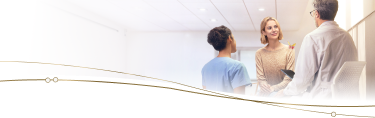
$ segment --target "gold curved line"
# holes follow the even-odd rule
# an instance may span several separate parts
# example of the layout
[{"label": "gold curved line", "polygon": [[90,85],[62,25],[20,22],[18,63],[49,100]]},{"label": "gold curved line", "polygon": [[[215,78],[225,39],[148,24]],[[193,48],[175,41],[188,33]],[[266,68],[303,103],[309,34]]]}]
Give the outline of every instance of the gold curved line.
[{"label": "gold curved line", "polygon": [[[331,114],[331,113],[315,111],[302,109],[289,107],[283,105],[305,106],[318,107],[354,107],[352,106],[347,106],[327,105],[316,105],[300,104],[286,103],[274,102],[264,101],[245,99],[241,98],[227,95],[217,95],[220,93],[215,94],[199,93],[201,92],[192,91],[181,89],[169,87],[161,86],[150,85],[144,84],[131,83],[119,82],[103,81],[89,80],[85,80],[65,79],[59,79],[59,81],[69,81],[88,82],[106,83],[121,84],[130,85],[143,86],[159,88],[169,89],[186,92],[196,94],[204,95],[208,96],[224,98],[229,99],[233,99],[237,100],[248,101],[262,104],[279,107],[292,109],[297,110],[305,111],[310,112],[320,113],[327,114]],[[45,79],[13,79],[11,80],[5,80],[8,81],[45,81]],[[335,114],[338,115],[344,116],[361,117],[368,117],[375,118],[375,116],[365,116],[353,115],[339,114]],[[374,105],[361,105],[358,107],[370,106],[374,107]]]},{"label": "gold curved line", "polygon": [[[176,88],[160,86],[152,85],[139,84],[131,83],[116,82],[104,81],[85,80],[79,80],[63,79],[59,79],[59,81],[68,81],[87,82],[104,83],[121,84],[132,85],[143,86],[159,88],[162,88],[174,90],[185,92],[198,94],[210,96],[222,98],[233,99],[247,101],[249,101],[263,104],[268,105],[285,108],[297,110],[311,112],[327,114],[332,114],[330,113],[317,111],[294,108],[284,106],[276,105],[274,105],[278,103],[264,101],[252,100],[240,98],[224,96],[215,95],[204,93],[197,92],[180,89],[176,89]],[[0,80],[0,82],[4,82],[21,81],[45,81],[45,79],[14,79],[12,80]],[[340,114],[336,114],[336,116],[338,115],[345,116],[364,117],[370,117],[374,118],[374,116],[364,116],[354,115]],[[357,106],[348,106],[351,107],[359,107]],[[336,107],[334,106],[329,106],[332,107]],[[341,107],[343,107],[342,105]]]},{"label": "gold curved line", "polygon": [[[321,105],[314,105],[296,104],[289,104],[285,103],[271,102],[265,101],[253,100],[241,98],[229,96],[223,97],[225,96],[221,96],[215,95],[213,96],[215,97],[219,97],[233,99],[247,101],[262,103],[273,104],[291,105],[298,106],[305,106],[322,107],[375,107],[375,105],[371,105],[355,106],[339,106]],[[135,85],[144,86],[163,88],[166,88],[176,90],[187,92],[199,94],[200,94],[202,93],[196,92],[190,91],[179,89],[168,87],[166,87],[151,85],[138,84],[132,83],[114,82],[107,81],[103,81],[87,80],[79,80],[63,79],[59,79],[59,81],[72,81],[89,82],[104,83],[121,84]],[[209,94],[205,94],[203,92],[202,94],[212,96],[214,95]]]},{"label": "gold curved line", "polygon": [[[223,94],[211,91],[215,94],[214,97],[218,97],[222,98],[233,99],[237,100],[248,101],[264,104],[269,105],[269,104],[276,105],[274,104],[285,105],[301,106],[320,107],[375,107],[375,105],[366,105],[350,106],[346,106],[328,105],[316,105],[302,104],[286,103],[274,102],[264,101],[245,99],[241,98]],[[116,82],[106,81],[88,80],[84,80],[66,79],[58,79],[58,81],[69,81],[88,82],[107,83],[118,84],[133,85],[160,88],[170,89],[180,91],[197,94],[206,95],[211,95],[213,94],[209,94],[192,91],[180,89],[169,87],[159,86],[142,84],[132,83]],[[0,80],[0,82],[20,81],[45,81],[45,79],[14,79],[10,80]]]},{"label": "gold curved line", "polygon": [[[279,107],[290,109],[299,110],[303,111],[312,112],[326,114],[330,114],[332,113],[324,112],[310,110],[306,110],[302,109],[294,108],[283,106],[272,104],[266,104],[269,105]],[[336,116],[341,115],[341,116],[345,116],[360,117],[365,117],[374,118],[374,116],[365,116],[353,115],[341,114],[337,114],[336,112]]]},{"label": "gold curved line", "polygon": [[[180,91],[191,93],[203,95],[211,96],[215,97],[226,98],[226,97],[218,95],[203,93],[203,94],[199,92],[192,91],[181,89],[169,87],[161,86],[149,85],[143,84],[129,83],[119,82],[117,83],[122,83],[126,85],[130,85],[143,86],[159,88],[170,89]],[[282,104],[284,103],[276,102],[270,102],[264,101],[254,100],[246,99],[249,101],[264,104],[279,107],[287,108],[297,110],[312,112],[319,113],[327,114],[331,114],[331,113],[315,111],[311,110],[307,110],[303,109],[295,108],[279,105],[275,105],[274,103]],[[375,118],[375,116],[366,116],[352,115],[340,114],[336,114],[336,116],[339,115],[344,116],[361,117],[370,117]],[[237,98],[239,97],[230,96],[233,97],[237,100],[245,100],[242,98]],[[288,103],[285,105],[295,105],[292,103]]]},{"label": "gold curved line", "polygon": [[44,79],[12,79],[12,81],[47,81]]},{"label": "gold curved line", "polygon": [[118,73],[132,75],[142,77],[153,79],[165,81],[178,84],[189,87],[193,88],[195,88],[184,84],[183,84],[176,82],[165,80],[160,79],[156,78],[149,77],[140,75],[133,74],[121,72],[109,70],[94,68],[87,67],[77,66],[71,65],[59,64],[49,63],[35,62],[19,61],[0,61],[1,62],[12,62],[27,63],[33,63],[44,64],[57,65],[66,66],[75,67],[84,68],[98,70],[113,72]]},{"label": "gold curved line", "polygon": [[[212,91],[210,91],[206,90],[197,88],[183,84],[176,82],[165,80],[155,78],[139,75],[127,73],[115,71],[102,69],[95,68],[85,67],[71,65],[59,64],[49,63],[35,62],[19,61],[0,61],[1,62],[11,62],[26,63],[31,63],[46,64],[55,65],[68,66],[73,67],[86,68],[88,69],[99,70],[113,72],[118,73],[132,75],[142,77],[153,79],[165,81],[178,84],[181,85],[192,88],[203,91],[212,93],[216,94],[220,94]],[[81,79],[79,82],[83,82]]]},{"label": "gold curved line", "polygon": [[[0,61],[1,62],[11,62],[26,63],[31,63],[46,64],[55,65],[68,66],[73,67],[86,68],[88,69],[99,70],[113,72],[118,73],[132,75],[142,77],[153,79],[165,81],[172,83],[174,83],[188,87],[203,91],[221,95],[221,93],[219,93],[215,92],[202,89],[198,88],[197,88],[183,84],[176,82],[165,80],[155,78],[139,75],[127,73],[115,71],[102,69],[95,68],[85,67],[71,65],[59,64],[49,63],[35,62],[19,61]],[[78,82],[86,82],[88,81],[78,80]],[[6,82],[8,82],[7,80]]]}]

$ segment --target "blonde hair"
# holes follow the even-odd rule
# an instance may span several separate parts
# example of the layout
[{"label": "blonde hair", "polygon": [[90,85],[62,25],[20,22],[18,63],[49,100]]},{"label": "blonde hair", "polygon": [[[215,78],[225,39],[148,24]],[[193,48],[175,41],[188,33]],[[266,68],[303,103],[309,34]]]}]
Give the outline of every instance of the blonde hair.
[{"label": "blonde hair", "polygon": [[271,20],[275,21],[278,27],[279,31],[279,35],[278,40],[282,40],[283,38],[283,34],[281,30],[281,28],[278,22],[275,18],[271,17],[267,17],[262,20],[260,29],[261,37],[260,39],[262,44],[267,44],[268,42],[268,38],[264,35],[263,35],[262,31],[265,31],[265,29],[267,22]]}]

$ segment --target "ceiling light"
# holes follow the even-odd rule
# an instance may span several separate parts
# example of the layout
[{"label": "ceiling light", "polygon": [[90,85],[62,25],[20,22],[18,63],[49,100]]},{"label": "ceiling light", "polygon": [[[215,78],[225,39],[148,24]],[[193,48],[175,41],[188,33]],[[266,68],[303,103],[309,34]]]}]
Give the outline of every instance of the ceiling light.
[{"label": "ceiling light", "polygon": [[259,11],[264,11],[266,9],[260,8]]},{"label": "ceiling light", "polygon": [[212,22],[216,22],[216,19],[211,19]]},{"label": "ceiling light", "polygon": [[206,11],[206,9],[202,8],[201,7],[200,11]]}]

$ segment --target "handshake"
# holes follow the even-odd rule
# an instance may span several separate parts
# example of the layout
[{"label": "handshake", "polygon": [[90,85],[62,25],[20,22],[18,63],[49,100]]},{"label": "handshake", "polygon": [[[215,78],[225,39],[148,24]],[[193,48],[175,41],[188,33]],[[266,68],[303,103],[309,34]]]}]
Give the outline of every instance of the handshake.
[{"label": "handshake", "polygon": [[281,98],[285,97],[284,93],[283,92],[284,89],[278,90],[280,91],[275,91],[275,89],[270,85],[266,83],[262,83],[264,84],[260,84],[260,91],[261,91],[259,95],[260,96],[272,97],[277,98]]}]

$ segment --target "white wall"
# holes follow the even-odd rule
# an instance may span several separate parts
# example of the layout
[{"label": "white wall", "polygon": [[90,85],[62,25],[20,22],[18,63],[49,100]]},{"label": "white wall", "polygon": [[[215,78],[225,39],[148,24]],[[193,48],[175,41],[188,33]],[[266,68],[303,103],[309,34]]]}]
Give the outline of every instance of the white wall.
[{"label": "white wall", "polygon": [[161,79],[173,81],[197,87],[201,87],[201,77],[200,73],[202,66],[214,57],[214,49],[208,44],[206,38],[208,33],[202,32],[129,32],[129,39],[127,45],[127,56],[129,57],[127,62],[128,72]]},{"label": "white wall", "polygon": [[[296,43],[295,50],[295,56],[296,62],[299,60],[297,60],[300,48],[301,45],[304,37],[309,33],[316,29],[314,20],[312,16],[308,13],[314,9],[312,5],[312,0],[309,0],[308,4],[306,7],[306,9],[303,15],[302,22],[301,21],[299,30],[295,31],[289,31],[283,32],[284,34],[284,40],[279,41],[285,44],[289,44],[287,43],[288,41],[292,44]],[[280,24],[281,26],[282,29],[282,24]]]},{"label": "white wall", "polygon": [[364,10],[364,1],[366,0],[351,0],[350,6],[351,8],[351,27],[355,25],[361,20],[364,18],[364,13],[365,15]]},{"label": "white wall", "polygon": [[[207,37],[208,31],[206,32],[129,32],[127,46],[128,50],[127,55],[129,57],[127,62],[128,72],[131,73],[172,81],[197,87],[201,87],[201,70],[205,64],[215,57],[215,50],[207,41]],[[260,33],[256,32],[232,32],[236,41],[237,47],[261,47],[265,45],[260,43]],[[147,79],[145,80],[156,81],[152,79]]]},{"label": "white wall", "polygon": [[375,81],[375,52],[374,54],[375,49],[373,47],[375,44],[375,36],[374,32],[375,28],[375,15],[373,12],[373,14],[366,18],[365,21],[365,42],[364,40],[366,51],[365,50],[366,55],[365,56],[367,64],[366,65],[366,84],[367,100],[374,100],[375,96],[375,85],[374,87]]},{"label": "white wall", "polygon": [[363,7],[364,5],[363,9],[364,13],[363,16],[365,17],[371,13],[371,12],[375,10],[375,0],[364,0],[363,3]]},{"label": "white wall", "polygon": [[[121,26],[98,16],[90,13],[71,4],[59,1],[54,1],[42,2],[34,0],[19,0],[17,1],[1,1],[0,6],[2,14],[1,22],[1,34],[0,53],[1,57],[0,61],[25,61],[63,64],[99,68],[126,72],[126,67],[125,63],[126,59],[126,39]],[[24,75],[69,75],[92,76],[123,77],[123,75],[100,71],[78,68],[58,66],[34,64],[8,63],[0,63],[1,76],[11,75],[9,76]]]}]

